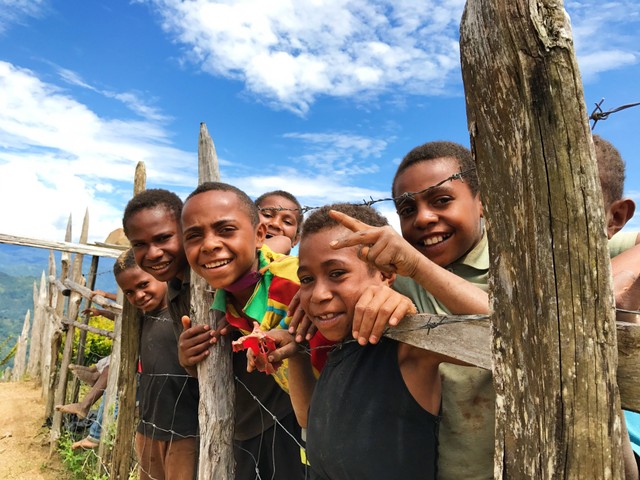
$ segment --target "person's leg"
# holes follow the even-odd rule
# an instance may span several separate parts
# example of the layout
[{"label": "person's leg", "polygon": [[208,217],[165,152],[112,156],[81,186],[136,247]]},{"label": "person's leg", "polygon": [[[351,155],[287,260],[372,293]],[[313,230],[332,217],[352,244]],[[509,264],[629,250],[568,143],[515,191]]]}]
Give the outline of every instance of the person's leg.
[{"label": "person's leg", "polygon": [[167,453],[164,461],[165,473],[166,477],[171,480],[192,480],[196,477],[199,445],[199,438],[191,437],[177,440],[173,440],[168,443]]},{"label": "person's leg", "polygon": [[136,433],[135,442],[135,447],[139,463],[139,476],[140,480],[165,480],[164,463],[168,442],[154,440],[139,433]]},{"label": "person's leg", "polygon": [[69,369],[79,380],[92,386],[93,386],[101,374],[98,371],[96,366],[87,367],[82,365],[69,364]]},{"label": "person's leg", "polygon": [[80,402],[64,405],[57,405],[55,409],[64,413],[70,414],[74,414],[81,418],[86,418],[91,407],[103,394],[107,384],[109,368],[107,366],[103,371],[87,394],[83,398]]}]

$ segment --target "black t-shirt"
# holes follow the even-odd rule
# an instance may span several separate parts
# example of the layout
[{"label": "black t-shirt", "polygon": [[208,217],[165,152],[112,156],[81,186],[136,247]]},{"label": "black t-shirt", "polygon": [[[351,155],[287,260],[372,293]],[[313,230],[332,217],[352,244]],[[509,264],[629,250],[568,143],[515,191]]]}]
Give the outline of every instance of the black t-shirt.
[{"label": "black t-shirt", "polygon": [[140,421],[137,431],[148,437],[158,440],[168,440],[197,435],[198,431],[198,382],[179,365],[177,346],[172,320],[166,308],[142,316],[142,322],[140,348],[140,358],[141,368],[139,388]]},{"label": "black t-shirt", "polygon": [[384,338],[376,345],[361,346],[356,343],[348,343],[332,351],[316,385],[310,405],[307,434],[307,452],[313,479],[340,480],[434,479],[436,474],[437,444],[437,428],[438,418],[422,408],[410,393],[402,377],[398,363],[397,342]]}]

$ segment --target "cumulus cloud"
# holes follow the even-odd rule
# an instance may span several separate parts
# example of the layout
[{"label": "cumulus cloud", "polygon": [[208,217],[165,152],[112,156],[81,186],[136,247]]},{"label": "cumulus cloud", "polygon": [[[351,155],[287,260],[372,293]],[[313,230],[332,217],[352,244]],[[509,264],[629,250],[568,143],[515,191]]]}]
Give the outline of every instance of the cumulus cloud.
[{"label": "cumulus cloud", "polygon": [[17,67],[7,62],[0,62],[0,177],[2,184],[0,200],[3,204],[17,206],[3,214],[3,229],[6,233],[60,239],[70,210],[77,219],[83,218],[85,208],[90,207],[92,216],[98,224],[89,229],[99,240],[119,224],[122,206],[130,196],[135,165],[139,161],[145,161],[149,183],[171,185],[194,185],[197,154],[183,151],[171,146],[166,132],[161,124],[145,120],[104,118],[71,96],[59,86],[44,82],[31,71]]},{"label": "cumulus cloud", "polygon": [[[333,0],[321,2],[303,1],[222,0],[149,0],[159,14],[164,28],[185,50],[189,59],[211,74],[241,81],[251,94],[277,108],[285,108],[304,115],[318,98],[324,96],[342,97],[351,96],[355,101],[386,93],[437,95],[459,90],[459,60],[458,31],[464,0],[426,0],[419,2],[408,0]],[[640,17],[640,4],[634,0],[602,2],[598,0],[568,0],[565,6],[572,16],[573,28],[582,74],[587,80],[600,72],[630,65],[638,61],[637,36],[631,38],[623,32],[636,31]]]},{"label": "cumulus cloud", "polygon": [[408,93],[431,94],[444,91],[450,82],[459,83],[458,26],[465,0],[386,1],[354,0],[333,0],[322,2],[301,2],[249,0],[239,1],[183,0],[151,0],[162,19],[162,27],[185,47],[190,58],[212,74],[243,81],[248,91],[277,106],[304,114],[318,97],[325,95],[341,97],[376,94],[399,88]]}]

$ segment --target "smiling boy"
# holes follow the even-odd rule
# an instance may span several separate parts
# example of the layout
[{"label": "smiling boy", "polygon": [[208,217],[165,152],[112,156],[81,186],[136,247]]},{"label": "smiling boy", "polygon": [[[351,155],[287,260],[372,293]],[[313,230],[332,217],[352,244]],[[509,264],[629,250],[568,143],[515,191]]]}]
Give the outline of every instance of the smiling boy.
[{"label": "smiling boy", "polygon": [[114,274],[117,282],[129,302],[141,311],[140,356],[141,373],[138,394],[140,402],[140,418],[135,441],[139,462],[141,480],[163,478],[182,480],[192,480],[195,474],[198,454],[198,389],[196,380],[189,377],[178,362],[176,340],[166,306],[166,284],[156,279],[137,265],[131,249],[120,256],[114,265]]},{"label": "smiling boy", "polygon": [[[307,453],[310,463],[311,478],[318,480],[412,478],[434,479],[436,470],[437,429],[440,394],[438,367],[443,357],[409,345],[385,338],[375,345],[360,346],[350,337],[357,302],[368,288],[387,288],[395,275],[381,272],[360,260],[357,246],[335,250],[330,245],[349,231],[328,214],[333,207],[371,225],[382,226],[387,221],[370,207],[340,204],[324,207],[312,213],[304,224],[299,254],[300,301],[303,309],[321,333],[328,339],[338,343],[329,354],[328,361],[316,384],[307,353],[301,352],[290,358],[289,371],[292,401],[300,424],[307,427]],[[279,330],[269,332],[280,348],[270,358],[276,362],[294,339],[288,331]],[[415,310],[409,299],[404,298],[397,311],[400,317]]]},{"label": "smiling boy", "polygon": [[[297,259],[276,254],[268,248],[261,248],[268,228],[260,221],[258,208],[245,193],[233,186],[217,182],[208,182],[201,185],[188,196],[182,211],[183,244],[187,260],[193,272],[201,276],[217,291],[212,308],[220,320],[226,319],[229,324],[246,333],[252,330],[253,321],[258,322],[263,330],[287,326],[284,322],[287,305],[298,290]],[[303,478],[304,472],[299,453],[300,429],[296,422],[288,394],[280,388],[272,376],[247,372],[245,353],[233,353],[233,370],[236,377],[236,418],[234,440],[237,479],[254,479],[258,470],[260,478],[290,479]],[[181,364],[193,372],[195,365],[205,358],[210,347],[209,334],[202,326],[186,328],[180,337],[179,350]],[[263,412],[254,395],[269,412]],[[185,317],[185,326],[189,325],[189,319]]]}]

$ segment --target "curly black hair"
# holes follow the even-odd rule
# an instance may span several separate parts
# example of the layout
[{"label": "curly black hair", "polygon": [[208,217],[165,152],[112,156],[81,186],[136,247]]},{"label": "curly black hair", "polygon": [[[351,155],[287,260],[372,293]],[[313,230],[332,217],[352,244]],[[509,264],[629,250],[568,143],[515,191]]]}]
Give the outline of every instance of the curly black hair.
[{"label": "curly black hair", "polygon": [[123,252],[117,259],[114,264],[113,269],[113,273],[116,278],[124,271],[134,267],[139,268],[135,260],[133,249],[130,248]]},{"label": "curly black hair", "polygon": [[344,213],[358,220],[371,226],[379,227],[388,225],[387,219],[372,207],[363,204],[335,203],[337,204],[326,205],[312,212],[304,222],[302,232],[302,240],[307,235],[319,232],[340,225],[336,220],[329,216],[329,210],[335,210]]},{"label": "curly black hair", "polygon": [[392,193],[394,197],[398,196],[396,189],[396,184],[398,176],[411,166],[420,162],[444,158],[452,158],[457,160],[461,171],[473,195],[478,192],[479,186],[475,162],[469,149],[457,143],[446,141],[432,141],[414,148],[403,158],[398,167],[392,183]]},{"label": "curly black hair", "polygon": [[134,196],[127,204],[124,211],[122,222],[125,235],[128,236],[128,230],[127,225],[130,218],[135,214],[142,210],[160,207],[164,208],[173,215],[177,222],[179,222],[183,204],[182,200],[174,193],[165,189],[148,189]]},{"label": "curly black hair", "polygon": [[607,209],[613,202],[621,199],[623,195],[625,176],[625,164],[618,150],[608,141],[597,135],[593,135],[593,140],[597,162],[599,176],[604,202]]},{"label": "curly black hair", "polygon": [[192,198],[198,194],[210,191],[230,192],[236,195],[242,205],[244,206],[253,226],[257,226],[260,222],[259,215],[259,211],[256,205],[245,192],[232,185],[221,182],[204,182],[197,187],[193,192],[189,194],[185,201],[185,204]]}]

